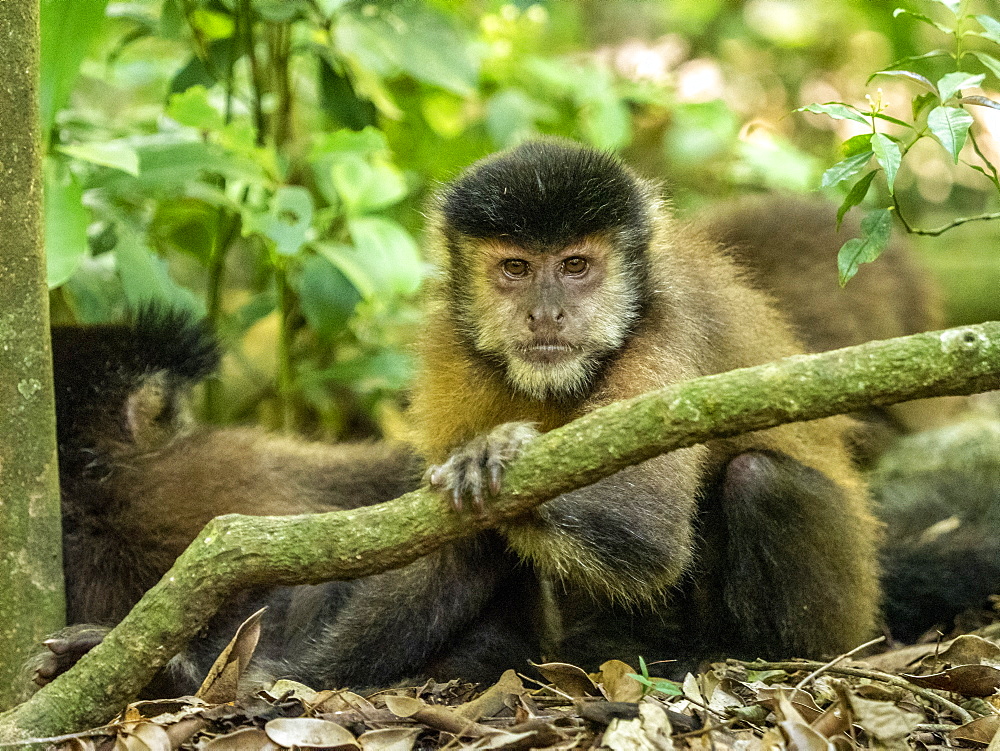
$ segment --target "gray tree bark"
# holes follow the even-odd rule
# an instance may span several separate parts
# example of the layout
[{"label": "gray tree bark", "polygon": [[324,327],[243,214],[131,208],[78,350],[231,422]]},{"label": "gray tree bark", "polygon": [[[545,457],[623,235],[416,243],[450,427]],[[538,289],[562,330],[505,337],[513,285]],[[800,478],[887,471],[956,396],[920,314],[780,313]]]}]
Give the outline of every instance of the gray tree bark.
[{"label": "gray tree bark", "polygon": [[9,706],[20,666],[42,637],[63,625],[62,553],[48,305],[42,237],[41,153],[38,122],[39,12],[37,0],[0,0],[0,235],[0,538],[4,553],[0,562],[0,706]]}]

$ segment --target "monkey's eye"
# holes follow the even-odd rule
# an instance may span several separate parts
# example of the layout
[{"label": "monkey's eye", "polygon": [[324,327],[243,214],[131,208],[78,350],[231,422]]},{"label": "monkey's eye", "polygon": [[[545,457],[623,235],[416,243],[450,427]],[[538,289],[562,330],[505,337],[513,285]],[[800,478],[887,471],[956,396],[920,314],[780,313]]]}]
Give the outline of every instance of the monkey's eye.
[{"label": "monkey's eye", "polygon": [[587,260],[581,257],[571,257],[562,262],[562,267],[565,273],[571,275],[578,275],[582,274],[588,269],[589,265]]},{"label": "monkey's eye", "polygon": [[515,278],[520,278],[528,275],[529,267],[526,261],[518,259],[506,259],[501,265],[503,271],[508,277]]}]

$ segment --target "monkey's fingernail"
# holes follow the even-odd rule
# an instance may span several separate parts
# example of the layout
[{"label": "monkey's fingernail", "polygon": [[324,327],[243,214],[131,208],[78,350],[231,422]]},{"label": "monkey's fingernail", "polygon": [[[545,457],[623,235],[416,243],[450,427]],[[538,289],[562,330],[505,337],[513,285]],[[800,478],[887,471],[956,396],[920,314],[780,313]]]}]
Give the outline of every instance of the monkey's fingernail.
[{"label": "monkey's fingernail", "polygon": [[68,642],[63,639],[53,638],[42,641],[42,644],[55,654],[59,655],[67,652],[68,648]]},{"label": "monkey's fingernail", "polygon": [[454,488],[452,492],[452,505],[453,509],[457,512],[461,512],[463,509],[463,502],[461,492],[458,488]]},{"label": "monkey's fingernail", "polygon": [[501,466],[497,465],[493,465],[489,467],[489,490],[491,494],[495,496],[499,494],[501,488],[502,472]]},{"label": "monkey's fingernail", "polygon": [[439,487],[442,479],[441,475],[440,466],[436,465],[431,467],[428,476],[429,484],[435,487]]}]

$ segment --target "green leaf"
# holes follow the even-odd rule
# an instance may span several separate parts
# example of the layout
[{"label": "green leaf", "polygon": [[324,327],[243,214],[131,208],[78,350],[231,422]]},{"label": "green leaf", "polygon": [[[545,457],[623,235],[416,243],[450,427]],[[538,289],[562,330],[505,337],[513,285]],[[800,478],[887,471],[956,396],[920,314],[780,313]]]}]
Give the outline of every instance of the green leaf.
[{"label": "green leaf", "polygon": [[486,127],[494,144],[501,149],[509,147],[538,134],[537,123],[555,120],[557,113],[553,107],[534,98],[519,88],[504,88],[491,97],[486,104]]},{"label": "green leaf", "polygon": [[683,696],[683,691],[681,685],[677,682],[662,678],[651,678],[647,676],[630,673],[626,675],[635,680],[644,686],[660,693],[670,696]]},{"label": "green leaf", "polygon": [[839,230],[843,218],[850,209],[858,205],[863,201],[867,194],[872,181],[878,170],[871,170],[855,183],[845,197],[837,212],[837,229]]},{"label": "green leaf", "polygon": [[275,193],[271,200],[269,210],[264,214],[250,214],[245,220],[244,232],[258,232],[272,241],[278,254],[282,256],[292,256],[297,255],[309,238],[313,209],[312,197],[306,189],[299,186],[282,186]]},{"label": "green leaf", "polygon": [[122,284],[125,298],[131,308],[136,309],[152,302],[189,310],[200,315],[204,314],[203,306],[190,290],[181,287],[172,280],[167,271],[166,264],[152,252],[138,233],[132,228],[119,224],[118,242],[114,250],[117,274]]},{"label": "green leaf", "polygon": [[357,217],[348,220],[348,229],[354,244],[351,255],[359,266],[365,268],[374,283],[376,294],[382,292],[407,295],[414,293],[420,284],[423,271],[416,242],[398,223],[383,217]]},{"label": "green leaf", "polygon": [[94,178],[97,186],[131,200],[138,196],[167,197],[188,191],[208,174],[215,174],[257,185],[270,185],[268,178],[261,165],[251,159],[226,150],[215,144],[203,142],[188,131],[181,139],[175,134],[161,134],[123,139],[122,143],[135,149],[139,159],[139,175],[133,176],[114,171]]},{"label": "green leaf", "polygon": [[963,105],[969,105],[982,106],[1000,110],[1000,102],[997,101],[984,96],[975,95],[960,98],[958,102]]},{"label": "green leaf", "polygon": [[832,166],[823,173],[821,180],[821,187],[829,187],[837,184],[857,174],[863,170],[873,155],[874,151],[867,151],[843,160]]},{"label": "green leaf", "polygon": [[337,53],[356,60],[359,67],[387,79],[404,72],[421,82],[437,86],[463,96],[470,96],[475,92],[478,81],[478,63],[471,53],[471,46],[450,19],[424,4],[410,1],[391,4],[369,4],[358,13],[345,13],[338,18],[333,46]]},{"label": "green leaf", "polygon": [[868,214],[861,222],[862,237],[849,240],[842,246],[838,254],[838,267],[840,284],[842,288],[857,272],[860,264],[875,261],[886,248],[891,234],[891,215],[888,209],[876,209]]},{"label": "green leaf", "polygon": [[356,288],[339,269],[323,256],[310,254],[304,258],[300,271],[294,278],[296,283],[302,312],[311,327],[321,335],[332,336],[343,330],[362,297]]},{"label": "green leaf", "polygon": [[945,7],[953,13],[957,15],[960,11],[961,5],[961,0],[932,0]]},{"label": "green leaf", "polygon": [[44,162],[44,236],[48,286],[51,290],[65,283],[77,270],[88,253],[87,230],[90,220],[90,212],[82,205],[83,189],[66,164],[47,156]]},{"label": "green leaf", "polygon": [[46,142],[54,122],[56,113],[66,105],[78,75],[81,63],[89,50],[101,33],[105,22],[105,10],[108,0],[42,0],[40,7],[40,78],[39,99],[41,131]]},{"label": "green leaf", "polygon": [[806,111],[818,114],[825,114],[835,119],[844,120],[851,120],[869,126],[870,124],[869,120],[851,107],[842,103],[832,102],[823,104],[815,103],[799,108],[794,111]]},{"label": "green leaf", "polygon": [[914,120],[918,119],[921,113],[937,101],[937,97],[935,93],[926,92],[913,98],[911,104],[912,116]]},{"label": "green leaf", "polygon": [[373,277],[379,273],[377,269],[373,275],[371,267],[380,259],[373,261],[362,258],[354,247],[346,244],[327,242],[315,242],[311,246],[328,261],[335,266],[361,295],[363,299],[369,300],[375,297],[378,291],[379,281]]},{"label": "green leaf", "polygon": [[975,18],[984,29],[981,36],[997,44],[1000,44],[1000,21],[990,16],[984,15],[976,15]]},{"label": "green leaf", "polygon": [[235,30],[235,19],[227,14],[205,8],[195,8],[190,16],[190,22],[193,28],[200,32],[202,37],[213,40],[228,38],[232,36]]},{"label": "green leaf", "polygon": [[945,102],[961,91],[961,89],[979,86],[985,77],[985,74],[971,75],[960,71],[947,74],[938,81],[937,85],[941,101]]},{"label": "green leaf", "polygon": [[966,140],[969,129],[973,123],[973,117],[963,109],[952,107],[939,106],[932,110],[928,115],[927,121],[928,127],[933,135],[953,158],[954,164],[958,162],[959,154]]},{"label": "green leaf", "polygon": [[102,143],[89,143],[58,146],[58,151],[75,159],[102,166],[114,168],[135,176],[139,174],[139,156],[135,149],[123,141],[111,141]]},{"label": "green leaf", "polygon": [[953,33],[953,29],[945,25],[938,23],[926,15],[916,12],[901,8],[896,8],[893,13],[894,18],[904,15],[915,19],[932,26],[947,34]]},{"label": "green leaf", "polygon": [[377,119],[377,109],[371,101],[359,95],[349,77],[332,65],[327,55],[320,54],[318,58],[319,66],[319,83],[320,103],[324,111],[340,126],[357,130],[376,124]]},{"label": "green leaf", "polygon": [[938,93],[937,89],[933,83],[925,77],[917,73],[907,70],[883,70],[872,74],[868,79],[869,83],[875,76],[883,76],[903,78],[916,83],[934,94]]},{"label": "green leaf", "polygon": [[886,67],[887,70],[892,70],[901,69],[901,67],[910,63],[938,57],[950,57],[951,53],[943,49],[937,49],[918,55],[913,55],[898,59]]},{"label": "green leaf", "polygon": [[863,153],[872,151],[871,145],[872,133],[864,133],[852,137],[841,143],[840,150],[843,157],[851,157]]},{"label": "green leaf", "polygon": [[882,113],[872,113],[872,117],[911,129],[914,129],[913,125],[904,121]]},{"label": "green leaf", "polygon": [[210,104],[208,97],[208,90],[202,85],[198,84],[190,87],[180,93],[176,93],[169,97],[166,115],[182,125],[196,128],[205,131],[219,131],[225,126],[224,116],[217,109]]},{"label": "green leaf", "polygon": [[406,182],[401,172],[394,166],[384,160],[374,160],[370,163],[360,156],[354,155],[344,155],[331,164],[332,182],[348,213],[355,215],[377,211],[399,202],[407,193]]},{"label": "green leaf", "polygon": [[972,50],[967,53],[977,58],[996,78],[1000,79],[1000,60],[986,53],[978,51]]},{"label": "green leaf", "polygon": [[872,147],[877,161],[884,171],[890,196],[894,193],[894,181],[901,162],[902,155],[898,144],[890,138],[881,133],[875,133],[872,139]]}]

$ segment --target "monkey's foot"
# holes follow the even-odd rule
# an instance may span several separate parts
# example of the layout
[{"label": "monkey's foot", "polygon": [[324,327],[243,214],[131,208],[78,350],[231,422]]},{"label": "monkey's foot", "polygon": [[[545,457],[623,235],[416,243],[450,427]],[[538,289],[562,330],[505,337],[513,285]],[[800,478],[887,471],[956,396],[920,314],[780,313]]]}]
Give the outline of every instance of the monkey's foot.
[{"label": "monkey's foot", "polygon": [[482,512],[486,495],[494,496],[499,493],[506,464],[516,458],[527,443],[540,434],[532,423],[522,422],[511,422],[500,425],[486,434],[478,436],[453,452],[446,463],[429,467],[424,477],[431,486],[448,494],[456,511],[462,511],[466,499],[471,499],[475,510]]},{"label": "monkey's foot", "polygon": [[85,654],[101,642],[110,629],[106,627],[86,624],[78,624],[61,630],[43,643],[47,651],[41,652],[32,660],[34,669],[33,680],[38,686],[44,686],[69,669]]}]

